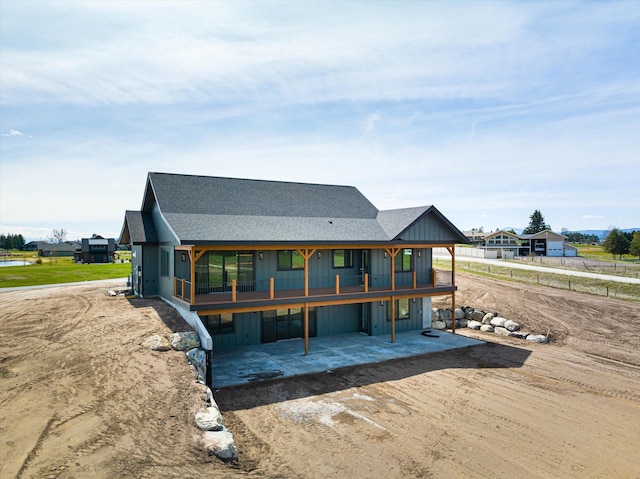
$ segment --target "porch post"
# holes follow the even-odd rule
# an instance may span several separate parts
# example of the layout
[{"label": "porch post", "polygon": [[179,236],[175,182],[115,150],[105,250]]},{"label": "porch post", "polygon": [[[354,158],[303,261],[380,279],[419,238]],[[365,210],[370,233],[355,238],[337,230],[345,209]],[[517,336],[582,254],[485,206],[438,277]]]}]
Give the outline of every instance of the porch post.
[{"label": "porch post", "polygon": [[395,301],[393,297],[390,297],[391,305],[391,326],[392,330],[391,331],[391,342],[395,344],[395,317],[396,313],[395,308]]},{"label": "porch post", "polygon": [[452,331],[455,335],[456,327],[456,323],[455,312],[456,308],[455,297],[455,243],[449,250],[451,255],[452,275],[451,283],[453,288],[452,295]]},{"label": "porch post", "polygon": [[391,259],[390,264],[391,262],[391,290],[395,290],[395,257],[401,249],[397,248],[385,248],[385,250],[390,257]]},{"label": "porch post", "polygon": [[[195,256],[195,252],[193,248],[189,250],[190,268],[190,284],[191,282],[190,291],[190,303],[192,306],[195,302],[196,283],[195,264],[196,261]],[[184,295],[184,290],[183,293]]]},{"label": "porch post", "polygon": [[297,252],[303,257],[304,261],[304,285],[305,297],[309,295],[308,280],[309,275],[308,270],[309,259],[316,251],[316,249],[298,249]]},{"label": "porch post", "polygon": [[304,308],[304,335],[305,353],[306,357],[309,353],[309,303],[305,303]]}]

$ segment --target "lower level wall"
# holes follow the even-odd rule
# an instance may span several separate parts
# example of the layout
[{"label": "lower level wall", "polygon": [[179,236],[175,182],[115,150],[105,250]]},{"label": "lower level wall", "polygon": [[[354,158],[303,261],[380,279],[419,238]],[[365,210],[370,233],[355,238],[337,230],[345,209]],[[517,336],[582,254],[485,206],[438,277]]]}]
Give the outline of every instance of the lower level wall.
[{"label": "lower level wall", "polygon": [[[371,335],[378,335],[391,334],[391,322],[387,318],[387,302],[375,302],[369,303],[328,306],[322,306],[315,309],[315,336],[320,337],[362,332]],[[211,334],[213,346],[213,350],[228,349],[259,344],[263,343],[262,316],[260,312],[234,314],[234,329],[232,333],[222,334]],[[395,320],[395,332],[401,332],[424,329],[431,327],[431,298],[416,298],[415,302],[409,299],[409,319]]]}]

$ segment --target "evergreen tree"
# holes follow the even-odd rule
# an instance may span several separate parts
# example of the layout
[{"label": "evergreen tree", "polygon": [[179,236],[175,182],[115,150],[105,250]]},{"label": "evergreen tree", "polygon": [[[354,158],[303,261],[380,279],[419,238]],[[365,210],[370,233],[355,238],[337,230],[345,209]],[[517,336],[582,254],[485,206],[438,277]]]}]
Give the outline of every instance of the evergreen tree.
[{"label": "evergreen tree", "polygon": [[634,231],[632,240],[630,244],[629,253],[634,256],[638,256],[640,260],[640,231]]},{"label": "evergreen tree", "polygon": [[543,216],[539,210],[535,210],[530,217],[530,221],[529,225],[523,230],[523,234],[534,234],[546,230],[551,230],[551,226],[546,224]]},{"label": "evergreen tree", "polygon": [[630,247],[630,242],[626,235],[617,228],[613,228],[603,243],[603,247],[605,251],[610,253],[613,255],[619,255],[620,259],[622,259],[622,255],[629,253]]}]

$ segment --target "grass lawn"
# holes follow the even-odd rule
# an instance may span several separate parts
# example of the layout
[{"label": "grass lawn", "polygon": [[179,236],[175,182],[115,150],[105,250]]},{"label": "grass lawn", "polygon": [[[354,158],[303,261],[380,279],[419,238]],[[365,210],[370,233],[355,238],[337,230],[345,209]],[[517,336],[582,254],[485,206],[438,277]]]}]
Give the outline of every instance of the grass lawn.
[{"label": "grass lawn", "polygon": [[89,281],[95,280],[125,278],[129,276],[131,269],[131,263],[81,264],[75,263],[69,258],[45,258],[43,264],[33,264],[25,266],[14,266],[0,267],[0,288],[65,283]]},{"label": "grass lawn", "polygon": [[622,259],[620,259],[619,255],[613,255],[605,251],[603,247],[599,245],[581,244],[573,244],[573,246],[578,247],[578,256],[592,259],[596,259],[604,261],[612,261],[637,262],[639,257],[635,257],[628,254],[622,255]]}]

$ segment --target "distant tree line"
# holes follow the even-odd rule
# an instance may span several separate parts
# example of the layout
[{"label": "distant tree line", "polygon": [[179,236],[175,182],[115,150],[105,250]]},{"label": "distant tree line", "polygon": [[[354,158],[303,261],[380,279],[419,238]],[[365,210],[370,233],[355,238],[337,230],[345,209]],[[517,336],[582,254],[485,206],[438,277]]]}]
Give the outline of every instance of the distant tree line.
[{"label": "distant tree line", "polygon": [[599,236],[594,234],[586,234],[578,232],[562,232],[562,234],[566,236],[569,243],[586,244],[595,243],[599,244],[600,240]]},{"label": "distant tree line", "polygon": [[8,250],[15,249],[20,250],[24,249],[25,243],[24,237],[20,234],[14,235],[10,234],[6,235],[2,234],[0,237],[0,249],[4,249]]}]

